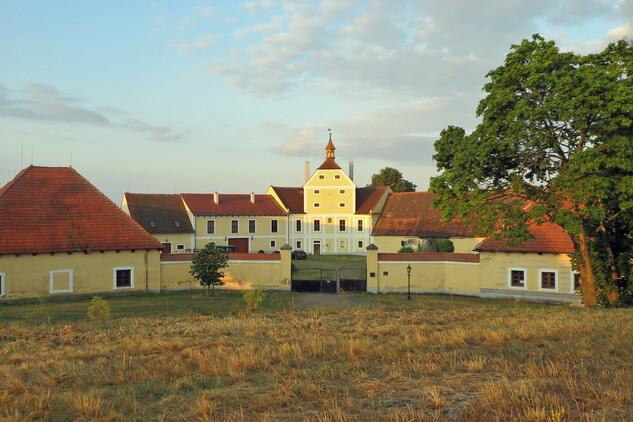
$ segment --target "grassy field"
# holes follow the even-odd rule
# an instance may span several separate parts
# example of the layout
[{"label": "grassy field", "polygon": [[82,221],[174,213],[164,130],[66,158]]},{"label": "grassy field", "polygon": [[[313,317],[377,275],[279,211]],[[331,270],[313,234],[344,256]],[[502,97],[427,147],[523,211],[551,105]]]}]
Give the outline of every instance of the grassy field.
[{"label": "grassy field", "polygon": [[110,299],[114,318],[106,325],[85,319],[86,302],[46,303],[41,307],[54,316],[52,323],[20,319],[20,315],[38,310],[38,305],[1,306],[0,331],[0,420],[200,421],[285,420],[345,421],[349,420],[438,421],[518,420],[523,421],[633,421],[633,398],[629,390],[633,384],[633,313],[620,309],[594,310],[438,296],[414,296],[410,302],[402,295],[344,295],[350,307],[342,309],[298,309],[300,294],[273,294],[259,311],[247,313],[240,293],[221,292],[217,298],[203,299],[198,292]]}]

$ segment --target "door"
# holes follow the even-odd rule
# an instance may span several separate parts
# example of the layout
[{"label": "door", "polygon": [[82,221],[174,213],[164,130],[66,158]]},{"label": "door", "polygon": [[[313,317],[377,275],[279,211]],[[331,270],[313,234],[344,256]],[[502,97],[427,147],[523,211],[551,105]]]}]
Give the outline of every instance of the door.
[{"label": "door", "polygon": [[319,241],[315,241],[313,245],[313,254],[316,255],[320,255],[320,246],[321,246]]},{"label": "door", "polygon": [[163,248],[162,253],[169,254],[171,254],[172,250],[171,249],[171,243],[161,243],[163,244]]},{"label": "door", "polygon": [[235,247],[234,252],[237,253],[249,253],[249,239],[247,238],[229,238],[228,240],[228,244],[233,246]]}]

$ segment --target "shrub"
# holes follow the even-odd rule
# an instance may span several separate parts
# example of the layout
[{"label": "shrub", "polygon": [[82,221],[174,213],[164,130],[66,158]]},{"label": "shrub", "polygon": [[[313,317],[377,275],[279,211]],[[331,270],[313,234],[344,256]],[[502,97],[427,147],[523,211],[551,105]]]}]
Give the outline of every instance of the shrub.
[{"label": "shrub", "polygon": [[253,311],[257,309],[261,303],[265,300],[268,295],[264,290],[263,286],[257,286],[250,290],[245,290],[241,293],[247,305],[247,311]]},{"label": "shrub", "polygon": [[88,317],[92,320],[99,320],[106,326],[109,319],[111,310],[110,306],[105,299],[98,296],[94,296],[91,300],[89,308],[87,313]]},{"label": "shrub", "polygon": [[408,246],[404,246],[397,252],[400,253],[413,253],[414,251],[412,247]]},{"label": "shrub", "polygon": [[453,242],[449,239],[438,239],[436,243],[438,252],[454,252],[455,248]]}]

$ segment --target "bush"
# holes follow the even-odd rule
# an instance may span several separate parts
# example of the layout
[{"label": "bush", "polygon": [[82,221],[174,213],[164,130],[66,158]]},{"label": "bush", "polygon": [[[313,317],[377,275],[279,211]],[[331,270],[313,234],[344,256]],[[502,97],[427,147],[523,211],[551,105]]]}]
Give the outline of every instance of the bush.
[{"label": "bush", "polygon": [[413,253],[414,251],[412,247],[408,246],[404,246],[397,252],[400,253]]},{"label": "bush", "polygon": [[454,252],[455,248],[453,242],[449,239],[438,239],[436,243],[438,252]]},{"label": "bush", "polygon": [[106,326],[109,319],[111,310],[110,306],[105,299],[98,296],[94,296],[91,300],[89,308],[87,313],[88,317],[92,320],[99,320]]},{"label": "bush", "polygon": [[257,286],[250,290],[245,290],[241,293],[247,305],[247,311],[253,311],[257,309],[261,303],[265,300],[268,295],[264,290],[263,286]]}]

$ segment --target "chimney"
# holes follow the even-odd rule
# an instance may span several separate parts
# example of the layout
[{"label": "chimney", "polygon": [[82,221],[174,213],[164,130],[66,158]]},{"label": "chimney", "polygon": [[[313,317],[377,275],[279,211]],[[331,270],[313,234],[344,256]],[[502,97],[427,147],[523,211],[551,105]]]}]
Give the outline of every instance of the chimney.
[{"label": "chimney", "polygon": [[251,203],[253,203],[254,205],[255,201],[255,194],[252,192],[251,191],[250,197]]},{"label": "chimney", "polygon": [[306,182],[309,180],[310,176],[310,163],[309,161],[305,161],[305,180]]},{"label": "chimney", "polygon": [[214,198],[214,202],[215,204],[219,204],[219,196],[218,192],[214,192],[213,196]]},{"label": "chimney", "polygon": [[351,180],[353,181],[354,179],[354,161],[349,161],[349,172],[348,174]]}]

